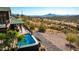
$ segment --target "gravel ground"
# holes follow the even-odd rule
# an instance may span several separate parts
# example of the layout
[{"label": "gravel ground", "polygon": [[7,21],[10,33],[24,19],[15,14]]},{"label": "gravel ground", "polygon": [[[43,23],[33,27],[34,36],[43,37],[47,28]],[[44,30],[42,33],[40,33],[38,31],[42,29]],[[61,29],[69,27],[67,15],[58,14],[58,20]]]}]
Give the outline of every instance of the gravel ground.
[{"label": "gravel ground", "polygon": [[37,33],[34,33],[34,37],[35,36],[41,39],[41,44],[43,44],[46,48],[47,51],[62,51],[62,50],[52,43],[44,38],[43,35],[42,36],[39,32],[35,32]]},{"label": "gravel ground", "polygon": [[66,35],[65,37],[65,34],[60,32],[61,33],[51,33],[45,32],[47,33],[40,33],[44,36],[43,37],[47,38],[45,39],[49,41],[57,47],[63,50],[64,51],[69,51],[70,49],[65,45],[68,43],[65,39]]}]

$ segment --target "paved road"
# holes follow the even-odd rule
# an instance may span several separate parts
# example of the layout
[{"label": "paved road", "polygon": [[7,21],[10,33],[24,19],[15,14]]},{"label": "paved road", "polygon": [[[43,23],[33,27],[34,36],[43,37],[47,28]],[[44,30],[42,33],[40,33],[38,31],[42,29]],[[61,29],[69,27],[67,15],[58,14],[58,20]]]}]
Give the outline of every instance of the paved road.
[{"label": "paved road", "polygon": [[35,36],[41,39],[41,44],[42,44],[46,47],[47,51],[63,51],[57,47],[53,44],[45,39],[39,32],[35,32],[37,33],[34,33],[34,37]]}]

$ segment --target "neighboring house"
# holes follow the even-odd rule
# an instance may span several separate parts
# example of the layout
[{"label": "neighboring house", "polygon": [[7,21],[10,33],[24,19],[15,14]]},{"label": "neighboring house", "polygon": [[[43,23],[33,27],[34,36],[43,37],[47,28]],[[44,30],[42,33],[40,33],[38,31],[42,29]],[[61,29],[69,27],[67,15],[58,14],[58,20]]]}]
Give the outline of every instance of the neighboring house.
[{"label": "neighboring house", "polygon": [[8,23],[10,21],[11,11],[9,7],[0,7],[0,32],[5,30],[6,28],[6,23]]},{"label": "neighboring house", "polygon": [[11,11],[9,7],[0,7],[0,24],[4,24],[6,20],[9,20],[11,13]]},{"label": "neighboring house", "polygon": [[14,28],[15,25],[19,25],[23,24],[23,23],[22,19],[17,19],[11,16],[11,9],[8,7],[0,7],[0,32],[2,32],[6,31],[6,29],[10,27],[12,24]]}]

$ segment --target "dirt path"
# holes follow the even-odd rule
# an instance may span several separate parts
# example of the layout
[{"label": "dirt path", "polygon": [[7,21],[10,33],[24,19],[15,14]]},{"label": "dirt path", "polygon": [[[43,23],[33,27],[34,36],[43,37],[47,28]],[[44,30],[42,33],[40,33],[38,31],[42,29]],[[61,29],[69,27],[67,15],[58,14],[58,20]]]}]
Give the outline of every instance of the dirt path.
[{"label": "dirt path", "polygon": [[47,51],[61,51],[61,49],[60,49],[55,45],[49,41],[44,38],[44,37],[38,32],[34,34],[35,36],[40,38],[41,39],[41,43],[46,47]]},{"label": "dirt path", "polygon": [[43,36],[44,38],[45,36],[46,40],[50,41],[50,42],[62,50],[67,51],[71,50],[66,46],[64,45],[68,43],[65,39],[65,34],[63,33],[51,33],[53,34],[49,33],[41,33]]}]

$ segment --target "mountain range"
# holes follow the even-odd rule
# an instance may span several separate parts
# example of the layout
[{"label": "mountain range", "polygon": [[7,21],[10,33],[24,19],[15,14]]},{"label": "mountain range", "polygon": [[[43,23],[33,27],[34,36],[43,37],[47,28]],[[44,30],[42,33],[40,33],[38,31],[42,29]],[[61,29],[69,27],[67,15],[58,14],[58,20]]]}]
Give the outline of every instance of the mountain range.
[{"label": "mountain range", "polygon": [[43,15],[43,17],[48,17],[57,16],[59,15],[48,13],[50,14]]}]

